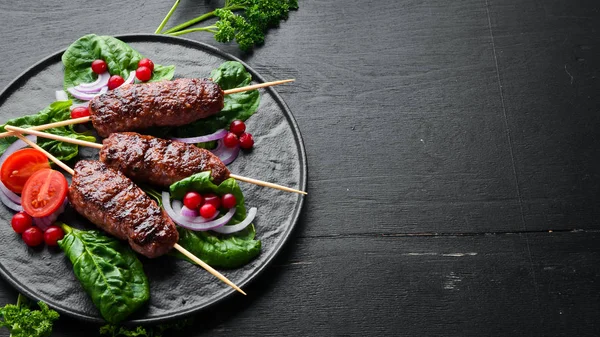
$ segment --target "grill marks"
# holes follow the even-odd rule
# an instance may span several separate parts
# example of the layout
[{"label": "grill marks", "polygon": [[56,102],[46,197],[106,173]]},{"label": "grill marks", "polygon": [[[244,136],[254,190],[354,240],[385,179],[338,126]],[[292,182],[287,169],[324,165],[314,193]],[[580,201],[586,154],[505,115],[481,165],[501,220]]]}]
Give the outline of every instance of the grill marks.
[{"label": "grill marks", "polygon": [[166,254],[178,240],[178,233],[173,222],[157,204],[129,179],[121,173],[110,168],[98,161],[89,161],[85,160],[77,162],[69,191],[69,199],[75,210],[102,229],[120,239],[127,240],[133,249],[139,253],[151,258]]},{"label": "grill marks", "polygon": [[100,152],[100,160],[109,167],[122,172],[134,181],[143,182],[164,187],[168,187],[173,183],[199,172],[211,171],[211,176],[217,185],[229,177],[229,172],[226,166],[213,154],[209,151],[189,144],[152,137],[131,132],[114,133],[103,141],[103,147]]},{"label": "grill marks", "polygon": [[184,125],[217,113],[223,109],[224,103],[224,94],[220,87],[215,83],[207,79],[178,79],[171,81],[162,81],[158,82],[126,85],[110,91],[91,100],[89,106],[92,123],[100,136],[105,137],[114,132],[141,130],[155,126],[177,126]]}]

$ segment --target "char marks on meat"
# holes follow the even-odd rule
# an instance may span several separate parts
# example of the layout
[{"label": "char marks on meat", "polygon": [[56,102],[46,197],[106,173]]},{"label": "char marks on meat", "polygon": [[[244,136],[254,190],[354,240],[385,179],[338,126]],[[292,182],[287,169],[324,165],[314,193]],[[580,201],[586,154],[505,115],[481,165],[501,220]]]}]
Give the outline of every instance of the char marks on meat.
[{"label": "char marks on meat", "polygon": [[89,106],[92,124],[100,136],[105,137],[114,132],[129,131],[134,131],[157,126],[181,126],[217,113],[223,109],[224,103],[224,93],[217,84],[207,79],[190,79],[182,78],[177,80],[125,85],[98,96],[91,100]]},{"label": "char marks on meat", "polygon": [[130,246],[139,253],[151,258],[165,254],[172,248],[179,238],[176,226],[160,207],[129,179],[120,172],[116,171],[97,161],[82,160],[77,163],[68,194],[69,200],[75,210],[100,228],[120,239],[129,241]]},{"label": "char marks on meat", "polygon": [[173,183],[197,173],[210,170],[213,181],[218,184],[229,177],[229,171],[219,158],[209,151],[190,144],[162,139],[131,132],[113,133],[103,141],[103,147],[100,152],[100,160],[108,166],[122,172],[136,182],[143,182],[164,187],[168,187]]}]

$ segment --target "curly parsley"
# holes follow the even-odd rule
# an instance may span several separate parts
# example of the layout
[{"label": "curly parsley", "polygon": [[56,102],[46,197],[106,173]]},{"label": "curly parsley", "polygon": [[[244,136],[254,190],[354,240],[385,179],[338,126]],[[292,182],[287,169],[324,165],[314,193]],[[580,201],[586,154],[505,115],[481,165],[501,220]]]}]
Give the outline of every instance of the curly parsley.
[{"label": "curly parsley", "polygon": [[23,295],[19,294],[16,304],[8,304],[4,307],[0,309],[0,316],[2,319],[0,322],[0,327],[5,327],[9,329],[12,337],[46,337],[51,335],[53,322],[59,318],[59,314],[55,311],[51,309],[43,302],[38,302],[39,310],[31,310],[28,301]]},{"label": "curly parsley", "polygon": [[[281,20],[287,19],[290,10],[298,9],[298,0],[226,0],[224,6],[169,29],[163,32],[162,30],[179,4],[180,0],[177,0],[165,18],[157,29],[155,33],[177,36],[193,32],[202,31],[214,34],[215,40],[222,43],[235,41],[242,50],[248,50],[255,46],[264,43],[265,34],[269,28],[277,26]],[[186,29],[191,26],[215,17],[219,19],[212,25]]]}]

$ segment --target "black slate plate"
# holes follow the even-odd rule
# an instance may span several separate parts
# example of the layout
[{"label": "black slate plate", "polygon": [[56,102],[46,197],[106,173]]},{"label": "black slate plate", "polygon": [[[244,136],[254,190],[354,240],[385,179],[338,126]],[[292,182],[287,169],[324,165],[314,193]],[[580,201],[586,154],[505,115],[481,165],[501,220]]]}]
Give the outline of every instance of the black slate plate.
[{"label": "black slate plate", "polygon": [[[0,215],[5,225],[0,234],[0,274],[20,292],[33,299],[43,301],[59,312],[81,319],[96,322],[103,322],[97,310],[74,276],[71,264],[60,250],[46,247],[36,249],[28,248],[9,226],[13,212],[0,205]],[[231,172],[305,190],[307,173],[305,152],[299,131],[291,112],[273,87],[261,90],[261,102],[257,113],[247,121],[248,131],[254,134],[256,148],[250,153],[245,153],[229,166]],[[239,296],[236,292],[199,267],[169,256],[152,259],[141,258],[150,281],[151,299],[148,304],[129,318],[130,324],[148,324],[176,318],[199,311],[232,295]],[[256,277],[273,259],[289,237],[298,219],[305,198],[296,194],[240,183],[248,207],[257,206],[259,210],[255,223],[258,238],[262,241],[263,248],[259,257],[247,265],[236,270],[220,270],[224,275],[242,288]],[[157,63],[165,65],[176,64],[176,77],[208,77],[210,71],[225,61],[238,59],[213,47],[192,40],[155,35],[128,35],[117,37]],[[63,73],[60,58],[64,50],[37,63],[12,82],[0,95],[0,123],[17,116],[35,113],[54,101],[55,91],[62,88]],[[64,222],[78,228],[94,228],[91,224],[73,212],[64,215]],[[84,149],[79,158],[97,158],[97,150]],[[257,72],[244,64],[251,73],[255,82],[266,82]]]}]

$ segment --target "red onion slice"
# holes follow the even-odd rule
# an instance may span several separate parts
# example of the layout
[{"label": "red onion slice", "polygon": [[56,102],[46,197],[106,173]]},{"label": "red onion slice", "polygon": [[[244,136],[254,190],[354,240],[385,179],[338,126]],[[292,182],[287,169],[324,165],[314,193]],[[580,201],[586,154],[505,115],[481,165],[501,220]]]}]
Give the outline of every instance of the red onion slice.
[{"label": "red onion slice", "polygon": [[[10,145],[0,157],[0,166],[1,166],[6,158],[17,150],[18,150],[24,147],[28,146],[25,142],[19,139],[18,139]],[[37,142],[37,137],[32,135],[27,135],[26,138],[35,143]]]},{"label": "red onion slice", "polygon": [[59,215],[63,213],[67,204],[68,204],[68,200],[69,199],[65,198],[61,207],[56,210],[56,211],[49,215],[44,217],[33,218],[35,225],[45,232],[48,228],[50,226],[55,222]]},{"label": "red onion slice", "polygon": [[105,85],[98,88],[82,88],[74,87],[73,89],[78,91],[79,92],[89,94],[100,94],[100,92],[105,88],[109,88]]},{"label": "red onion slice", "polygon": [[213,220],[218,217],[219,213],[220,212],[216,212],[213,216],[209,218],[205,218],[201,216],[196,213],[196,216],[192,217],[187,217],[182,214],[183,212],[183,207],[187,208],[188,207],[184,206],[182,201],[178,200],[173,200],[171,205],[173,209],[176,214],[180,214],[188,221],[196,223],[205,223],[205,222]]},{"label": "red onion slice", "polygon": [[101,89],[101,87],[106,86],[108,83],[111,74],[107,71],[97,76],[97,78],[94,82],[84,83],[79,84],[76,88],[85,88],[87,89],[97,87],[97,91]]},{"label": "red onion slice", "polygon": [[200,143],[218,140],[223,138],[228,132],[224,129],[220,129],[215,132],[211,134],[202,136],[183,138],[172,138],[172,140],[178,141],[186,143]]},{"label": "red onion slice", "polygon": [[198,216],[198,211],[194,209],[189,209],[188,207],[184,206],[183,206],[180,212],[179,212],[181,216],[188,218],[194,218]]},{"label": "red onion slice", "polygon": [[[13,153],[18,150],[28,145],[25,142],[19,139],[10,145],[0,157],[0,167],[6,158]],[[14,197],[14,196],[9,197],[4,191],[4,189],[0,189],[0,200],[9,208],[18,212],[23,210],[19,201],[19,204],[10,199]],[[37,136],[28,135],[25,137],[33,142],[37,142]],[[2,186],[8,191],[4,185]]]},{"label": "red onion slice", "polygon": [[190,230],[197,231],[201,231],[212,230],[219,227],[224,226],[228,222],[229,222],[235,213],[235,208],[232,208],[222,217],[212,221],[202,222],[197,222],[184,219],[184,218],[176,213],[171,206],[170,197],[168,192],[162,192],[162,201],[164,209],[174,222],[183,227]]},{"label": "red onion slice", "polygon": [[64,90],[57,90],[59,91],[55,91],[55,97],[57,101],[68,101],[69,99],[68,95],[67,94]]},{"label": "red onion slice", "polygon": [[128,77],[124,82],[124,83],[117,87],[118,88],[124,85],[131,84],[135,81],[136,75],[136,71],[131,71]]},{"label": "red onion slice", "polygon": [[217,228],[213,229],[213,231],[223,234],[229,234],[234,233],[240,231],[244,229],[250,224],[251,224],[255,217],[257,213],[257,208],[253,207],[248,211],[248,213],[245,219],[241,222],[235,225],[228,226],[224,226]]},{"label": "red onion slice", "polygon": [[0,188],[5,195],[13,202],[20,205],[21,203],[21,197],[15,193],[11,191],[1,182],[0,183]]},{"label": "red onion slice", "polygon": [[23,211],[23,210],[22,206],[13,202],[9,199],[5,193],[1,192],[0,193],[0,199],[4,205],[13,210],[18,212]]},{"label": "red onion slice", "polygon": [[85,93],[75,89],[74,87],[70,88],[67,88],[67,91],[74,97],[81,100],[88,101],[92,99],[96,96],[100,95],[107,92],[108,88],[107,87],[103,87],[98,93]]},{"label": "red onion slice", "polygon": [[40,218],[33,217],[32,219],[35,226],[36,226],[44,232],[46,231],[53,221],[49,218],[51,217],[49,216]]},{"label": "red onion slice", "polygon": [[222,140],[219,140],[219,143],[217,148],[212,151],[215,155],[219,157],[222,162],[226,165],[230,164],[232,162],[236,159],[239,154],[240,150],[240,147],[238,146],[231,148],[224,146]]}]

